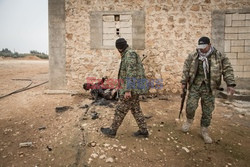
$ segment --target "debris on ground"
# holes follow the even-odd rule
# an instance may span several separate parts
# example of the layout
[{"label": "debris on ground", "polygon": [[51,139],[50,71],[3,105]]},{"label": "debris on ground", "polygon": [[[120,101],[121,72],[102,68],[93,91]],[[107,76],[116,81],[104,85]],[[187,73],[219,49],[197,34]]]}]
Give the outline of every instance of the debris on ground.
[{"label": "debris on ground", "polygon": [[99,113],[95,112],[91,112],[91,116],[92,120],[94,120],[98,118],[99,118]]},{"label": "debris on ground", "polygon": [[31,147],[32,146],[32,142],[22,142],[24,143],[20,143],[19,146],[20,147]]},{"label": "debris on ground", "polygon": [[47,128],[44,126],[42,126],[37,129],[39,130],[45,130]]},{"label": "debris on ground", "polygon": [[73,109],[73,107],[69,106],[58,106],[60,107],[56,107],[55,109],[57,113],[61,113],[71,109]]},{"label": "debris on ground", "polygon": [[85,105],[78,107],[84,109],[89,107],[89,105],[85,104]]},{"label": "debris on ground", "polygon": [[49,146],[45,147],[49,150],[47,151],[52,151],[52,148]]}]

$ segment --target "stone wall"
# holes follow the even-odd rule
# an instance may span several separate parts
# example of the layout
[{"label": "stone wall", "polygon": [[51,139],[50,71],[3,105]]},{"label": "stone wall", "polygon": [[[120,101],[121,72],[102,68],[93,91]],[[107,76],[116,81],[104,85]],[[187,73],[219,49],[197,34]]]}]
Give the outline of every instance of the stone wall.
[{"label": "stone wall", "polygon": [[66,32],[65,36],[66,42],[66,73],[67,89],[82,91],[82,85],[86,80],[87,77],[93,77],[100,78],[103,76],[107,76],[111,78],[116,78],[117,76],[120,58],[118,53],[115,48],[111,49],[91,49],[90,44],[90,12],[97,11],[113,11],[117,12],[132,11],[145,11],[145,50],[137,50],[140,55],[147,55],[144,64],[146,70],[147,78],[156,79],[162,78],[164,86],[160,90],[152,89],[151,92],[165,93],[170,92],[176,93],[180,90],[180,82],[183,63],[188,53],[192,52],[195,48],[198,40],[203,35],[211,37],[211,15],[213,10],[240,9],[250,7],[250,0],[158,0],[72,0],[65,0],[65,5],[66,17],[65,22]]}]

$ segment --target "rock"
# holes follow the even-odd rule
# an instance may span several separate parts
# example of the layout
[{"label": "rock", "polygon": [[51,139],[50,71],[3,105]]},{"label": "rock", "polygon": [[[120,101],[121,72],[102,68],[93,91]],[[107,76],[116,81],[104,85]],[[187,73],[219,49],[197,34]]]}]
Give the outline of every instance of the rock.
[{"label": "rock", "polygon": [[5,136],[8,132],[12,132],[12,129],[7,129],[9,128],[5,129],[4,128],[4,132]]},{"label": "rock", "polygon": [[95,112],[91,113],[91,118],[94,120],[98,118],[99,118],[99,113]]},{"label": "rock", "polygon": [[37,129],[39,130],[43,130],[47,128],[44,126],[42,126]]},{"label": "rock", "polygon": [[32,142],[23,142],[25,143],[21,143],[20,142],[19,147],[31,147],[32,146]]},{"label": "rock", "polygon": [[181,148],[186,151],[188,154],[190,152],[188,148],[184,147]]},{"label": "rock", "polygon": [[70,109],[74,109],[72,107],[68,106],[58,106],[60,107],[56,107],[55,110],[57,113],[61,113],[66,111]]},{"label": "rock", "polygon": [[87,146],[91,147],[95,147],[96,146],[96,142],[94,141],[91,142],[87,144],[89,145]]},{"label": "rock", "polygon": [[106,154],[105,156],[104,154],[99,157],[101,159],[105,159],[106,158]]},{"label": "rock", "polygon": [[113,147],[115,148],[119,147],[118,146],[114,144]]},{"label": "rock", "polygon": [[105,142],[104,147],[109,147],[111,145],[106,143]]},{"label": "rock", "polygon": [[230,118],[234,115],[230,114],[224,114],[224,117],[229,118]]},{"label": "rock", "polygon": [[14,135],[13,133],[13,136],[16,136],[20,134],[21,133],[17,131]]},{"label": "rock", "polygon": [[45,147],[49,150],[47,151],[52,151],[52,148],[49,146]]},{"label": "rock", "polygon": [[81,127],[84,127],[88,125],[87,123],[83,124],[82,123]]},{"label": "rock", "polygon": [[81,130],[83,127],[83,130],[85,126],[86,128],[87,124],[88,123],[85,123],[81,125]]},{"label": "rock", "polygon": [[24,155],[24,153],[22,152],[17,153],[19,154],[19,157],[23,157]]},{"label": "rock", "polygon": [[92,156],[90,157],[97,158],[98,156],[98,154],[94,153],[90,155]]},{"label": "rock", "polygon": [[110,157],[106,159],[106,162],[109,163],[113,163],[114,161],[115,160],[111,157]]},{"label": "rock", "polygon": [[89,165],[91,163],[93,159],[91,158],[89,158],[88,163]]},{"label": "rock", "polygon": [[121,146],[121,149],[125,150],[127,147],[125,146]]}]

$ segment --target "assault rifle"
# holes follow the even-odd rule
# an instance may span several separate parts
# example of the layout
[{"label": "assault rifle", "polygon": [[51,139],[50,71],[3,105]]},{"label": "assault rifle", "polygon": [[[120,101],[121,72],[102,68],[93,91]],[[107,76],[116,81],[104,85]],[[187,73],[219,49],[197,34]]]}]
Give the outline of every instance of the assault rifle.
[{"label": "assault rifle", "polygon": [[182,112],[184,105],[186,96],[187,90],[187,83],[184,88],[182,90],[181,99],[182,97],[181,104],[179,115],[179,120],[182,114]]}]

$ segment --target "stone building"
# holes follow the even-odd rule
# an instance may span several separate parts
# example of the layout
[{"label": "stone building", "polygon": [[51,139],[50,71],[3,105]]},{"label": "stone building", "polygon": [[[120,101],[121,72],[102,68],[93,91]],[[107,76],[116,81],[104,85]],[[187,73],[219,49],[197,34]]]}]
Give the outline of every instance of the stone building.
[{"label": "stone building", "polygon": [[236,77],[239,82],[244,81],[249,83],[250,79],[250,0],[49,0],[49,44],[50,66],[50,90],[82,91],[82,85],[88,77],[94,77],[98,79],[104,76],[111,78],[116,78],[117,76],[120,58],[118,53],[114,46],[114,41],[119,37],[123,37],[127,39],[130,46],[138,52],[140,56],[145,55],[148,57],[143,61],[148,79],[162,79],[163,87],[160,89],[151,89],[151,92],[166,93],[170,92],[175,93],[180,91],[180,82],[183,63],[188,54],[194,51],[196,47],[198,39],[202,36],[209,36],[212,40],[212,44],[219,50],[224,53],[229,57],[234,68]]}]

